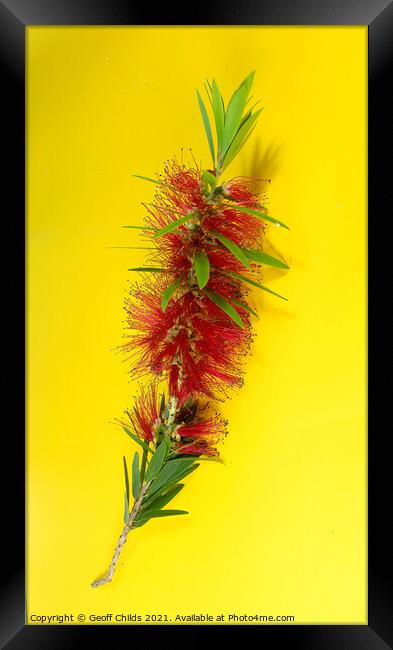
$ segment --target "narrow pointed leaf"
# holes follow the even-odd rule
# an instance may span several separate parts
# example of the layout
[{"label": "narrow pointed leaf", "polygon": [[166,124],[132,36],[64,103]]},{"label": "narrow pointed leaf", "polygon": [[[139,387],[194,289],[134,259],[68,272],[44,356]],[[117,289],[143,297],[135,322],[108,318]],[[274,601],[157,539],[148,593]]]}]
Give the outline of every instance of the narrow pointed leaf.
[{"label": "narrow pointed leaf", "polygon": [[166,491],[157,496],[156,494],[153,498],[147,500],[142,506],[141,511],[142,512],[148,508],[152,508],[156,510],[163,508],[166,505],[184,488],[184,484],[180,483],[173,486]]},{"label": "narrow pointed leaf", "polygon": [[183,456],[179,459],[168,460],[168,463],[172,469],[175,465],[179,460],[179,464],[176,464],[176,467],[180,468],[182,470],[192,464],[193,461],[191,457],[187,456]]},{"label": "narrow pointed leaf", "polygon": [[231,302],[235,304],[243,309],[247,311],[253,315],[259,320],[259,316],[256,311],[255,311],[246,304],[237,300],[233,298],[231,298]]},{"label": "narrow pointed leaf", "polygon": [[177,474],[169,481],[165,484],[164,488],[160,489],[160,490],[157,494],[167,490],[167,489],[185,478],[190,474],[194,472],[199,466],[199,463],[188,466],[188,468]]},{"label": "narrow pointed leaf", "polygon": [[160,510],[156,511],[151,511],[145,512],[143,517],[142,513],[136,518],[133,525],[136,527],[140,527],[147,523],[151,518],[173,516],[186,514],[190,514],[188,511],[178,510]]},{"label": "narrow pointed leaf", "polygon": [[290,230],[288,226],[282,222],[279,221],[273,217],[259,211],[244,207],[245,206],[236,206],[236,210],[240,212],[244,212],[245,213],[250,214],[263,221],[268,221],[275,224],[277,226],[282,227],[288,230]]},{"label": "narrow pointed leaf", "polygon": [[248,98],[249,93],[250,93],[253,82],[255,75],[255,70],[253,71],[251,71],[243,81],[241,85],[242,86],[244,85],[246,88],[246,92]]},{"label": "narrow pointed leaf", "polygon": [[140,491],[141,486],[140,482],[139,461],[139,456],[138,452],[135,452],[132,467],[132,493],[135,500],[138,498]]},{"label": "narrow pointed leaf", "polygon": [[254,125],[247,134],[236,149],[229,155],[227,154],[225,160],[225,161],[222,167],[222,171],[224,171],[238,154],[239,154],[241,150],[245,145],[248,140],[255,129],[256,128],[256,124],[254,124]]},{"label": "narrow pointed leaf", "polygon": [[223,311],[243,330],[245,326],[240,316],[234,307],[229,303],[219,294],[215,292],[205,288],[205,292],[211,301],[215,304]]},{"label": "narrow pointed leaf", "polygon": [[162,466],[167,453],[167,447],[164,440],[158,447],[150,460],[148,468],[146,472],[146,482],[150,482],[156,477],[160,470]]},{"label": "narrow pointed leaf", "polygon": [[144,272],[159,273],[164,271],[164,269],[163,268],[151,267],[136,267],[134,268],[129,268],[128,271]]},{"label": "narrow pointed leaf", "polygon": [[167,509],[169,510],[149,510],[144,513],[146,515],[150,518],[172,516],[185,514],[189,514],[189,512],[184,510],[171,510]]},{"label": "narrow pointed leaf", "polygon": [[165,445],[165,449],[164,462],[167,460],[171,450],[171,444],[172,446],[171,440],[169,436],[166,436],[162,443],[160,443]]},{"label": "narrow pointed leaf", "polygon": [[240,125],[247,97],[247,90],[245,86],[242,86],[236,91],[229,103],[225,117],[225,123],[222,143],[221,154],[222,158],[223,158],[238,130]]},{"label": "narrow pointed leaf", "polygon": [[248,259],[245,254],[240,247],[231,240],[223,235],[215,231],[213,231],[214,236],[247,268],[250,268],[250,263]]},{"label": "narrow pointed leaf", "polygon": [[194,462],[194,459],[190,460],[178,460],[168,461],[163,467],[150,486],[148,492],[149,496],[150,496],[165,486],[168,487],[174,483],[177,483],[180,478],[184,476],[184,473],[191,470],[191,466]]},{"label": "narrow pointed leaf", "polygon": [[206,81],[204,85],[209,102],[212,109],[213,111],[212,95],[211,86],[208,80],[206,78]]},{"label": "narrow pointed leaf", "polygon": [[202,99],[197,89],[197,96],[199,105],[206,134],[213,163],[213,166],[215,166],[215,155],[213,138],[211,128],[210,122],[206,108]]},{"label": "narrow pointed leaf", "polygon": [[239,91],[243,89],[246,93],[247,98],[246,105],[251,98],[250,96],[249,98],[249,93],[250,93],[254,77],[255,77],[255,70],[254,70],[243,80],[233,93],[230,99],[229,103],[233,100],[236,95]]},{"label": "narrow pointed leaf", "polygon": [[125,480],[126,494],[128,502],[129,502],[129,481],[128,470],[126,460],[126,459],[123,455],[123,464],[124,468]]},{"label": "narrow pointed leaf", "polygon": [[155,231],[156,229],[152,227],[142,226],[128,225],[124,225],[121,227],[125,228],[134,229],[144,230]]},{"label": "narrow pointed leaf", "polygon": [[193,260],[193,264],[199,288],[202,289],[205,287],[208,282],[210,273],[210,267],[209,260],[206,254],[202,251],[198,251],[194,256]]},{"label": "narrow pointed leaf", "polygon": [[125,525],[127,525],[129,521],[129,501],[127,497],[127,493],[124,493],[124,521]]},{"label": "narrow pointed leaf", "polygon": [[140,471],[140,484],[143,485],[145,476],[147,461],[147,456],[148,454],[146,450],[144,450],[142,456],[141,466]]},{"label": "narrow pointed leaf", "polygon": [[[233,94],[229,102],[225,117],[225,121],[221,155],[221,163],[223,164],[225,156],[244,120],[243,113],[248,102],[249,95],[255,74],[255,70],[246,77]],[[247,114],[251,113],[252,109]]]},{"label": "narrow pointed leaf", "polygon": [[170,232],[171,232],[181,225],[185,223],[195,217],[195,212],[191,212],[187,214],[172,222],[163,228],[159,230],[154,234],[154,238],[157,238]]},{"label": "narrow pointed leaf", "polygon": [[[260,103],[260,100],[258,100],[252,107],[252,108],[248,110],[248,111],[243,117],[241,121],[239,129],[242,127],[245,122],[249,119],[252,114],[252,112],[256,106]],[[248,103],[249,100],[248,99],[246,103]],[[264,109],[259,109],[262,110]]]},{"label": "narrow pointed leaf", "polygon": [[224,127],[224,112],[223,101],[219,90],[216,82],[213,79],[212,86],[212,96],[213,112],[215,120],[217,138],[218,150],[218,157],[220,156],[221,150]]},{"label": "narrow pointed leaf", "polygon": [[154,450],[150,448],[146,442],[142,440],[135,434],[125,427],[123,427],[123,430],[139,445],[145,450],[151,453],[152,455],[154,452]]},{"label": "narrow pointed leaf", "polygon": [[224,274],[234,277],[239,280],[243,281],[257,287],[278,297],[286,301],[288,301],[288,299],[281,295],[275,292],[261,284],[245,276],[243,276],[234,272],[225,272]]},{"label": "narrow pointed leaf", "polygon": [[147,177],[140,175],[134,175],[136,174],[132,175],[137,178],[151,182],[155,184],[162,185],[167,185],[162,181],[158,180]]},{"label": "narrow pointed leaf", "polygon": [[170,300],[178,288],[180,284],[181,280],[181,276],[180,276],[164,290],[161,299],[161,308],[164,313]]},{"label": "narrow pointed leaf", "polygon": [[240,150],[243,141],[246,137],[255,124],[259,116],[263,109],[261,108],[253,114],[249,116],[240,127],[230,144],[224,157],[224,165],[228,158],[230,162]]},{"label": "narrow pointed leaf", "polygon": [[248,259],[267,265],[275,267],[281,269],[289,269],[290,267],[285,263],[280,260],[279,259],[264,253],[260,251],[246,249],[242,249]]}]

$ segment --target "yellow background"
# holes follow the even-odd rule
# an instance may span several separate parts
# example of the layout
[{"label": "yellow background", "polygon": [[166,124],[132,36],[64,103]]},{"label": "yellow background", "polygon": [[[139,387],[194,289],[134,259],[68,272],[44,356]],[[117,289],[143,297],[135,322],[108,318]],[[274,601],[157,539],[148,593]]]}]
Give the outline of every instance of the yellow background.
[{"label": "yellow background", "polygon": [[[366,261],[366,97],[367,27],[32,28],[27,32],[27,183],[28,187],[27,238],[28,250],[27,615],[90,614],[122,613],[184,615],[188,613],[294,615],[297,623],[366,623],[366,434],[365,429]],[[123,453],[130,459],[136,445],[110,421],[132,404],[136,389],[114,347],[122,343],[124,319],[123,303],[131,278],[126,268],[143,263],[143,252],[106,248],[139,244],[137,232],[120,228],[124,224],[141,224],[144,212],[139,202],[153,199],[154,186],[132,178],[133,172],[153,176],[168,158],[189,147],[205,166],[211,164],[194,89],[202,89],[205,76],[216,78],[226,99],[251,69],[256,70],[253,94],[265,106],[257,128],[236,162],[227,169],[227,177],[249,173],[272,178],[269,191],[271,213],[291,226],[291,232],[269,228],[266,249],[277,249],[292,268],[288,273],[265,269],[265,284],[289,297],[288,304],[255,289],[251,301],[263,317],[254,323],[256,338],[246,363],[245,387],[221,406],[231,428],[222,451],[226,464],[203,463],[173,505],[191,511],[188,517],[154,521],[130,535],[113,583],[94,591],[88,585],[107,568],[123,522]]]}]

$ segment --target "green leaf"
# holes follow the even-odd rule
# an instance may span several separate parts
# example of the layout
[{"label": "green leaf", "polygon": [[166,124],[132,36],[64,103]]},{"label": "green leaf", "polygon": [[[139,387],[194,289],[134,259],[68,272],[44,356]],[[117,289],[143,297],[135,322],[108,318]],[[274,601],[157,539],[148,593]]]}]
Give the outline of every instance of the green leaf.
[{"label": "green leaf", "polygon": [[[190,466],[174,477],[166,484],[164,489],[167,490],[167,489],[185,478],[199,467],[199,462],[196,464],[194,464]],[[161,494],[163,490],[161,490],[160,493]]]},{"label": "green leaf", "polygon": [[204,170],[201,175],[203,182],[204,180],[205,185],[209,185],[213,190],[216,187],[217,183],[217,177],[213,174],[208,171],[209,170]]},{"label": "green leaf", "polygon": [[125,525],[127,525],[129,521],[129,502],[127,497],[127,493],[124,493],[124,521]]},{"label": "green leaf", "polygon": [[147,450],[144,450],[143,452],[141,464],[140,473],[140,484],[143,485],[145,476],[147,460]]},{"label": "green leaf", "polygon": [[209,279],[210,271],[210,267],[209,260],[206,254],[202,251],[198,251],[194,256],[193,261],[193,265],[195,272],[199,288],[202,289],[205,287]]},{"label": "green leaf", "polygon": [[288,301],[288,299],[281,295],[269,289],[263,285],[245,276],[243,276],[234,272],[223,272],[224,274],[229,275],[236,278],[237,279],[248,283],[274,295],[286,301]]},{"label": "green leaf", "polygon": [[151,499],[147,499],[143,504],[141,511],[151,507],[156,510],[163,508],[166,505],[184,488],[184,484],[180,483],[173,486],[159,495],[154,495]]},{"label": "green leaf", "polygon": [[155,231],[156,229],[156,228],[144,226],[125,225],[123,225],[122,228],[137,229],[142,230],[146,230]]},{"label": "green leaf", "polygon": [[211,108],[213,109],[212,98],[212,93],[211,86],[207,78],[206,81],[204,84],[207,96],[208,97]]},{"label": "green leaf", "polygon": [[240,316],[233,306],[229,303],[219,294],[215,292],[208,289],[204,289],[206,294],[212,302],[213,302],[221,309],[243,330],[245,326]]},{"label": "green leaf", "polygon": [[240,150],[242,147],[243,140],[247,137],[250,131],[252,130],[255,123],[263,109],[259,109],[258,111],[251,115],[249,117],[240,127],[230,144],[224,157],[223,164],[223,169],[227,167]]},{"label": "green leaf", "polygon": [[[245,114],[242,118],[239,129],[242,127],[245,122],[249,119],[252,114],[252,112],[254,109],[256,105],[260,103],[260,100],[258,100]],[[246,104],[250,101],[251,97],[247,100]]]},{"label": "green leaf", "polygon": [[246,88],[246,92],[248,98],[249,93],[250,93],[253,82],[255,75],[255,70],[253,71],[251,71],[243,81],[241,85],[242,86],[243,84]]},{"label": "green leaf", "polygon": [[137,500],[139,495],[141,486],[140,482],[139,463],[139,457],[138,452],[135,452],[132,467],[132,491],[134,499]]},{"label": "green leaf", "polygon": [[154,238],[157,238],[170,232],[171,232],[181,225],[185,223],[195,217],[196,213],[194,211],[187,214],[172,222],[163,228],[158,230],[154,235]]},{"label": "green leaf", "polygon": [[147,177],[140,175],[134,175],[136,174],[132,175],[137,178],[151,182],[155,184],[163,185],[167,185],[162,181],[156,180],[149,177]]},{"label": "green leaf", "polygon": [[236,211],[243,212],[254,216],[263,221],[268,221],[275,224],[276,226],[286,228],[284,229],[290,230],[288,226],[282,222],[279,221],[273,217],[265,214],[265,213],[241,206],[236,205]]},{"label": "green leaf", "polygon": [[218,149],[218,157],[220,156],[221,150],[224,127],[224,109],[222,97],[219,90],[217,83],[213,79],[211,88],[212,96],[213,112],[214,116],[216,129]]},{"label": "green leaf", "polygon": [[197,89],[197,96],[199,105],[206,134],[213,162],[213,166],[215,166],[215,155],[213,138],[211,128],[210,122],[206,108],[202,99]]},{"label": "green leaf", "polygon": [[169,436],[166,436],[164,439],[162,444],[165,444],[166,448],[165,457],[164,456],[164,461],[166,461],[170,453],[172,444],[171,440]]},{"label": "green leaf", "polygon": [[134,522],[135,527],[139,527],[143,525],[148,522],[151,518],[173,516],[186,514],[190,514],[188,511],[180,510],[159,510],[155,511],[151,510],[152,511],[147,511],[143,513],[141,512],[136,518]]},{"label": "green leaf", "polygon": [[189,514],[189,512],[188,511],[180,510],[171,510],[167,509],[169,510],[151,510],[144,512],[146,513],[143,514],[148,515],[149,518],[171,516],[185,514]]},{"label": "green leaf", "polygon": [[123,455],[123,464],[124,468],[125,480],[126,492],[127,500],[129,503],[129,481],[128,470],[126,460],[126,459]]},{"label": "green leaf", "polygon": [[129,268],[128,271],[145,272],[159,273],[164,271],[164,269],[163,268],[151,267],[137,267],[135,268]]},{"label": "green leaf", "polygon": [[225,162],[222,167],[222,171],[223,171],[227,168],[234,158],[238,155],[240,151],[244,146],[255,129],[256,128],[256,124],[254,124],[254,125],[250,130],[236,149],[232,152],[231,151],[231,156],[226,155]]},{"label": "green leaf", "polygon": [[242,249],[248,259],[264,264],[281,269],[289,269],[290,267],[286,264],[280,260],[272,256],[266,254],[260,251],[246,249]]},{"label": "green leaf", "polygon": [[243,309],[247,311],[259,319],[257,312],[250,308],[248,305],[233,298],[231,298],[231,302],[234,303]]},{"label": "green leaf", "polygon": [[150,486],[148,492],[149,496],[157,492],[164,487],[169,487],[173,484],[178,482],[180,478],[184,476],[184,473],[190,471],[195,459],[187,460],[180,459],[178,460],[168,461],[162,468]]},{"label": "green leaf", "polygon": [[123,427],[123,430],[138,444],[145,450],[148,451],[153,454],[154,453],[153,451],[146,442],[142,440],[135,434],[125,427]]},{"label": "green leaf", "polygon": [[240,126],[241,121],[247,98],[247,90],[246,86],[241,86],[234,94],[229,102],[225,117],[225,122],[221,153],[222,160],[223,159]]},{"label": "green leaf", "polygon": [[178,288],[180,284],[181,280],[181,276],[180,276],[164,290],[161,299],[161,308],[164,313],[170,300]]},{"label": "green leaf", "polygon": [[241,248],[231,240],[223,235],[215,231],[213,231],[214,236],[247,268],[250,268],[250,263]]},{"label": "green leaf", "polygon": [[157,448],[150,461],[148,468],[146,472],[146,482],[150,482],[156,477],[160,470],[167,454],[167,446],[164,441],[157,447]]}]

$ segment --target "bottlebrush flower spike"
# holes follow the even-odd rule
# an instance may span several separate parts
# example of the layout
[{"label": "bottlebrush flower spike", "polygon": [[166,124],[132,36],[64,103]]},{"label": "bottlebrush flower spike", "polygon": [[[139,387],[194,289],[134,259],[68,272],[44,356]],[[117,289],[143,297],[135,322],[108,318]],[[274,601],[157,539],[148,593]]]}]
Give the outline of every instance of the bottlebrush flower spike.
[{"label": "bottlebrush flower spike", "polygon": [[[181,289],[177,289],[177,298],[171,301],[163,313],[161,306],[161,297],[165,281],[161,278],[156,280],[150,278],[144,286],[133,290],[126,303],[127,323],[129,334],[123,348],[127,354],[126,358],[136,372],[136,377],[150,373],[160,377],[167,373],[170,393],[182,400],[193,394],[202,394],[212,398],[226,391],[226,387],[241,384],[241,371],[240,358],[247,351],[251,338],[248,312],[243,315],[244,329],[240,328],[230,317],[205,295],[199,295],[197,291],[185,291],[179,296]],[[242,297],[240,286],[236,294],[232,290],[233,284],[228,277],[218,274],[209,279],[208,286],[228,299],[235,295]]]},{"label": "bottlebrush flower spike", "polygon": [[[92,583],[94,588],[111,581],[122,549],[130,531],[142,526],[152,518],[188,514],[182,510],[163,509],[185,487],[181,481],[199,466],[199,461],[219,457],[217,445],[226,435],[226,423],[212,409],[211,401],[226,398],[229,388],[242,385],[242,361],[252,342],[251,315],[257,315],[246,302],[250,284],[281,297],[260,283],[260,265],[267,264],[283,269],[290,268],[281,260],[267,255],[261,250],[266,226],[270,221],[287,229],[285,224],[270,216],[263,206],[265,198],[256,191],[254,179],[239,176],[220,183],[221,175],[245,144],[254,129],[261,110],[246,109],[254,76],[252,71],[236,89],[226,107],[215,80],[207,84],[208,100],[212,108],[216,139],[203,98],[197,93],[198,102],[213,162],[213,168],[186,167],[175,160],[167,163],[161,176],[156,180],[142,176],[137,177],[157,184],[154,203],[146,206],[145,226],[132,226],[140,229],[151,250],[144,267],[129,270],[149,274],[133,286],[125,303],[126,319],[125,341],[121,347],[125,355],[125,361],[134,377],[154,376],[149,386],[141,389],[133,407],[126,409],[124,417],[116,420],[138,446],[133,458],[131,477],[125,460],[124,526],[107,573]],[[132,488],[133,504],[131,508],[130,484]]]}]

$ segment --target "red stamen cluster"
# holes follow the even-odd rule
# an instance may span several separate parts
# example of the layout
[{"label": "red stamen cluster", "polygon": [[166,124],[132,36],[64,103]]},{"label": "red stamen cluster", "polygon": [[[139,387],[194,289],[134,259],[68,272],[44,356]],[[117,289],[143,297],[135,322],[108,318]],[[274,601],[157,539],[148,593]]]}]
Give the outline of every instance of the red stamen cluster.
[{"label": "red stamen cluster", "polygon": [[168,407],[164,402],[160,407],[159,400],[157,382],[153,382],[147,390],[141,389],[139,396],[136,400],[133,412],[125,410],[126,417],[117,422],[127,428],[129,427],[142,439],[149,443],[158,444],[162,436],[169,435],[172,442],[173,453],[185,455],[200,455],[217,456],[218,452],[214,445],[226,434],[226,421],[220,419],[217,414],[212,413],[209,403],[202,405],[198,399],[190,398],[176,403],[176,411],[173,422],[169,420]]},{"label": "red stamen cluster", "polygon": [[[257,266],[252,264],[248,270],[215,236],[222,235],[245,249],[259,248],[264,223],[251,215],[236,210],[237,202],[252,208],[258,207],[258,197],[252,190],[250,181],[237,179],[226,184],[221,191],[208,195],[198,169],[185,169],[175,162],[167,166],[160,188],[153,205],[148,206],[147,228],[163,229],[180,216],[193,212],[198,215],[198,219],[181,225],[175,230],[156,238],[154,231],[146,230],[145,234],[157,247],[148,262],[165,270],[132,291],[126,303],[128,338],[123,347],[137,374],[152,373],[157,376],[168,375],[169,393],[182,400],[193,394],[201,394],[213,398],[221,397],[229,386],[239,386],[241,382],[241,358],[247,350],[251,339],[249,312],[236,303],[245,301],[247,291],[239,280],[228,274],[232,272],[250,277],[250,273],[255,274]],[[210,262],[210,276],[206,288],[219,294],[235,307],[243,321],[243,329],[199,288],[193,272],[193,258],[198,251],[204,251]],[[180,283],[178,289],[164,312],[161,306],[161,297],[165,288],[178,277]]]}]

